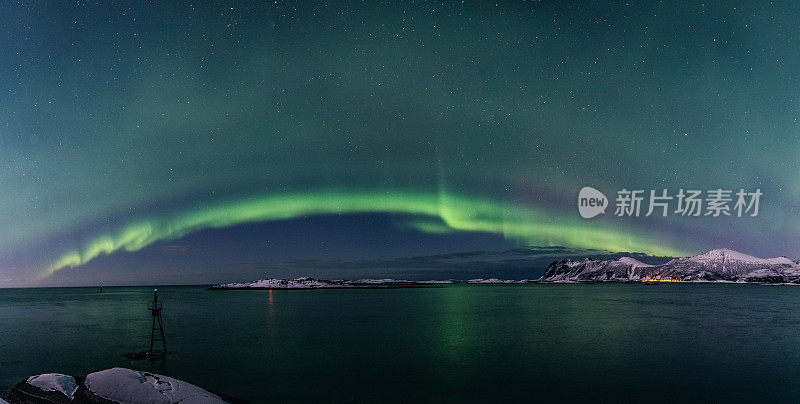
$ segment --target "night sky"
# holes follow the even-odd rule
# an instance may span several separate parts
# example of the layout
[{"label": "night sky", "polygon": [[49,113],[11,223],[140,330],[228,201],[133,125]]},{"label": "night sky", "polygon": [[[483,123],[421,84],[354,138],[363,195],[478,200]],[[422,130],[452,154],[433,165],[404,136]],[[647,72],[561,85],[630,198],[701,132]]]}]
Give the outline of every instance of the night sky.
[{"label": "night sky", "polygon": [[[483,2],[243,3],[129,2],[3,2],[0,6],[0,285],[198,283],[310,274],[329,278],[387,274],[431,279],[489,273],[510,278],[537,277],[541,265],[488,265],[424,265],[439,255],[477,251],[494,263],[496,252],[513,255],[570,254],[636,252],[653,256],[683,256],[723,247],[755,255],[800,257],[800,164],[800,21],[800,4],[792,2],[548,2],[493,4]],[[603,215],[586,220],[577,215],[577,192],[586,185],[602,190],[613,204],[618,190],[739,189],[763,191],[757,217],[614,216],[612,207]]]}]

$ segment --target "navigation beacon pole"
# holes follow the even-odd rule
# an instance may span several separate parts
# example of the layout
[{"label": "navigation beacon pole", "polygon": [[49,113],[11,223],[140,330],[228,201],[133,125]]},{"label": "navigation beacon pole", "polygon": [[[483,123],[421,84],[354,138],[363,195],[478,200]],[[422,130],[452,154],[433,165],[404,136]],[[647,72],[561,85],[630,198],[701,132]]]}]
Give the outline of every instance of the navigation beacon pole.
[{"label": "navigation beacon pole", "polygon": [[[162,317],[161,314],[163,307],[163,303],[158,301],[157,289],[154,289],[153,300],[148,309],[152,314],[153,318],[151,330],[151,334],[149,355],[153,355],[153,347],[155,341],[161,341],[163,344],[163,353],[166,353],[166,342],[164,334]],[[160,338],[157,338],[156,329],[159,331]]]}]

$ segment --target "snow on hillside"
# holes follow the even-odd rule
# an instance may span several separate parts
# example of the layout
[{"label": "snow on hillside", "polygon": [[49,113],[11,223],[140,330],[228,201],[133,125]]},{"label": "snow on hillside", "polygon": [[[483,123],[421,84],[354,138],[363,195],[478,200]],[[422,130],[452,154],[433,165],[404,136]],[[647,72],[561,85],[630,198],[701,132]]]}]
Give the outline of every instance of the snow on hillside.
[{"label": "snow on hillside", "polygon": [[781,257],[769,258],[766,260],[770,262],[770,263],[782,265],[795,265],[795,262],[784,256],[785,257]]},{"label": "snow on hillside", "polygon": [[789,283],[800,283],[800,265],[784,257],[765,259],[727,249],[716,249],[696,256],[674,259],[662,265],[648,265],[629,257],[625,257],[618,260],[597,261],[588,259],[582,261],[576,260],[567,260],[555,261],[549,265],[540,281],[554,282],[653,281],[728,282]]},{"label": "snow on hillside", "polygon": [[770,264],[769,260],[756,257],[728,249],[724,248],[722,249],[717,249],[698,255],[689,258],[689,260],[699,262],[736,261],[745,263],[764,264]]},{"label": "snow on hillside", "polygon": [[632,266],[632,268],[647,267],[652,267],[656,265],[654,265],[646,264],[634,258],[630,257],[623,257],[618,260],[618,261]]}]

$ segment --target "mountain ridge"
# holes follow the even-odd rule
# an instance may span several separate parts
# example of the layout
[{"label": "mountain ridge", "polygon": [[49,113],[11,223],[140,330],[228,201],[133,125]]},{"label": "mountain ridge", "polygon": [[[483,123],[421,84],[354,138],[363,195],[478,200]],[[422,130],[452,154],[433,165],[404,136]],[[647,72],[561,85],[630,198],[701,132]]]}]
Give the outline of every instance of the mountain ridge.
[{"label": "mountain ridge", "polygon": [[582,261],[566,259],[554,261],[549,265],[540,279],[541,282],[647,282],[654,281],[707,282],[768,283],[800,283],[800,264],[785,257],[761,258],[724,248],[688,257],[675,258],[661,265],[650,265],[629,257],[623,257],[616,260],[599,260],[586,259]]}]

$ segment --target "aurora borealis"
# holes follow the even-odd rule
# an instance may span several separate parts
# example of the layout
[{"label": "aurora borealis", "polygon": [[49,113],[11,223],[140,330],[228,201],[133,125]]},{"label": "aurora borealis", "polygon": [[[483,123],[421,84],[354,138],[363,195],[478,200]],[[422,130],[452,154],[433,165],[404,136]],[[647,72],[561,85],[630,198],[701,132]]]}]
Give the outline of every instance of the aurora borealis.
[{"label": "aurora borealis", "polygon": [[[555,2],[498,4],[459,2],[431,3],[144,3],[115,4],[22,2],[0,6],[0,287],[45,282],[56,272],[65,277],[89,269],[113,282],[116,273],[135,277],[159,246],[181,245],[187,236],[201,233],[209,250],[234,234],[248,237],[261,230],[250,226],[271,223],[273,234],[314,217],[335,217],[354,226],[329,231],[321,238],[352,240],[352,253],[369,234],[371,214],[391,218],[385,249],[364,256],[398,257],[409,252],[390,246],[412,232],[438,240],[435,248],[420,242],[413,254],[465,251],[465,239],[499,235],[503,241],[488,247],[551,246],[676,256],[724,247],[756,255],[800,257],[799,152],[800,76],[798,47],[800,6],[791,3],[709,2],[675,4]],[[612,198],[616,189],[758,188],[764,193],[758,217],[581,218],[576,211],[576,195],[583,186],[593,186]],[[205,259],[211,269],[239,262],[231,253]],[[272,261],[274,254],[255,245],[252,260]],[[170,269],[178,276],[199,271],[188,264]],[[126,265],[98,262],[99,257],[124,257]],[[295,251],[313,249],[298,239]],[[302,253],[287,254],[286,259],[305,259]]]},{"label": "aurora borealis", "polygon": [[421,231],[438,232],[461,231],[500,233],[507,237],[529,243],[543,242],[547,241],[555,245],[567,245],[583,248],[596,248],[599,244],[614,252],[627,248],[663,255],[677,254],[675,250],[659,245],[656,241],[638,238],[633,240],[623,234],[591,231],[579,225],[569,225],[563,222],[547,223],[546,215],[525,212],[510,206],[499,206],[495,204],[446,196],[432,196],[421,194],[401,194],[388,192],[384,194],[315,193],[306,195],[291,195],[242,201],[189,212],[170,219],[165,218],[129,224],[116,234],[99,236],[89,241],[83,249],[66,253],[48,269],[54,271],[62,268],[82,265],[102,254],[109,254],[119,250],[136,251],[146,247],[156,241],[174,239],[200,229],[233,226],[244,223],[294,218],[299,216],[344,213],[381,212],[415,214],[440,220],[439,228],[431,228],[428,222],[411,223]]}]

